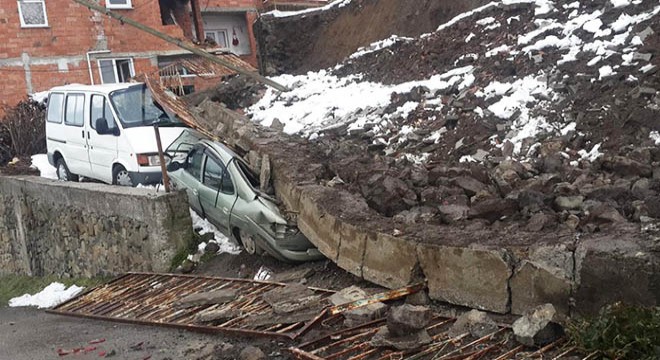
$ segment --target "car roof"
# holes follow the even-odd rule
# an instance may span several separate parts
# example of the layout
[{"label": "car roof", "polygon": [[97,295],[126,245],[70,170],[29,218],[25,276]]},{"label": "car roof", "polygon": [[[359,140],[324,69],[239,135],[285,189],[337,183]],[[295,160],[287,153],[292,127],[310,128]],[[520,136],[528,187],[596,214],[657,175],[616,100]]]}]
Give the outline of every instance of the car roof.
[{"label": "car roof", "polygon": [[240,158],[233,150],[224,144],[219,142],[205,139],[199,142],[203,144],[207,147],[209,147],[216,151],[220,155],[223,162],[227,162],[235,157]]},{"label": "car roof", "polygon": [[121,83],[103,84],[95,85],[73,84],[69,84],[67,85],[54,87],[49,90],[50,92],[61,91],[65,91],[70,92],[74,91],[95,92],[99,93],[108,94],[114,91],[126,89],[130,87],[137,86],[141,86],[145,83],[134,83]]}]

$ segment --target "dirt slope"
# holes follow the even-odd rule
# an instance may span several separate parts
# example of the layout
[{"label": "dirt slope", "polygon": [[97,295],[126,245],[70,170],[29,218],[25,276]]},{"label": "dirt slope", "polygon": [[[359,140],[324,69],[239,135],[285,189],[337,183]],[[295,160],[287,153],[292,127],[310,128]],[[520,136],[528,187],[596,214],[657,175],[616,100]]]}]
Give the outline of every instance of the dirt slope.
[{"label": "dirt slope", "polygon": [[280,73],[301,73],[333,66],[358,49],[371,43],[395,35],[413,37],[434,31],[438,25],[445,22],[458,14],[488,2],[487,0],[355,0],[345,7],[323,12],[283,18],[264,16],[255,24],[255,32],[258,39],[260,68],[269,75]]}]

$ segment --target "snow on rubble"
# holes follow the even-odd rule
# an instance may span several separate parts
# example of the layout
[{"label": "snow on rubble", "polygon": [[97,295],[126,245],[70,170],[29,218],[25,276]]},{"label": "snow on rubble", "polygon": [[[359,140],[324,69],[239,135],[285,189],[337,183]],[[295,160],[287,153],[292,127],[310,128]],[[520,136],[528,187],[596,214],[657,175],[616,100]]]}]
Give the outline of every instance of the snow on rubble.
[{"label": "snow on rubble", "polygon": [[324,11],[329,10],[336,7],[341,8],[351,3],[352,0],[334,0],[328,4],[321,7],[304,9],[295,11],[285,11],[275,10],[267,12],[261,15],[271,15],[275,17],[286,17],[306,14],[320,11]]},{"label": "snow on rubble", "polygon": [[[396,153],[416,162],[426,162],[429,154],[397,152],[395,147],[427,122],[435,120],[447,106],[447,100],[437,95],[439,91],[449,89],[463,97],[466,91],[485,101],[487,106],[476,106],[471,110],[474,116],[484,119],[494,117],[508,129],[505,138],[491,137],[493,148],[500,148],[505,140],[512,143],[514,156],[522,160],[537,147],[524,148],[523,144],[543,134],[559,135],[572,123],[569,118],[558,124],[549,121],[545,114],[555,104],[566,100],[567,94],[555,91],[551,83],[556,80],[557,66],[584,63],[593,68],[592,72],[580,76],[590,76],[592,82],[603,82],[620,74],[622,67],[634,67],[642,74],[656,69],[649,59],[636,53],[651,31],[636,33],[632,29],[660,13],[660,5],[641,7],[643,0],[610,0],[610,6],[598,9],[580,0],[564,4],[549,0],[504,0],[490,3],[457,16],[438,27],[436,33],[420,35],[419,39],[402,38],[395,35],[360,49],[334,70],[343,68],[346,63],[368,56],[377,57],[404,43],[411,44],[440,34],[463,22],[472,22],[474,27],[465,33],[464,44],[473,44],[483,33],[507,31],[505,27],[514,26],[525,31],[499,37],[497,42],[488,42],[476,53],[456,54],[455,67],[442,70],[426,79],[385,85],[358,73],[340,76],[330,69],[299,75],[281,75],[272,78],[293,90],[284,94],[270,89],[260,101],[247,110],[254,121],[269,127],[275,121],[283,123],[285,132],[315,139],[328,129],[347,126],[349,132],[364,129],[374,136],[374,144],[384,145],[386,154]],[[527,62],[533,64],[543,62],[548,52],[556,52],[559,57],[554,66],[506,77],[497,76],[481,71],[480,62],[489,61]],[[579,160],[593,161],[601,155],[600,144],[586,144],[587,148],[567,149],[563,154],[570,157],[573,165]],[[422,86],[426,95],[418,101],[408,101],[392,110],[392,93],[408,93]],[[533,17],[512,16],[497,17],[499,11],[512,6],[533,6]],[[449,130],[442,128],[424,137],[424,141],[438,143]],[[425,118],[409,119],[416,124],[404,126],[398,119],[418,116],[421,109],[436,113]],[[391,134],[393,127],[398,127],[396,136],[378,136]]]}]

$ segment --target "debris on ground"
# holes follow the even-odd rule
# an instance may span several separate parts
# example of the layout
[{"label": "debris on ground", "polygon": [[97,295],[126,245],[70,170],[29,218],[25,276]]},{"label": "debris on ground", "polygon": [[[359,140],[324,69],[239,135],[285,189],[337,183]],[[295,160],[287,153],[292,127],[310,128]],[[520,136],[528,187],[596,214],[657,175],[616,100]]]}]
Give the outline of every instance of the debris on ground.
[{"label": "debris on ground", "polygon": [[242,360],[263,360],[267,359],[266,355],[260,348],[253,346],[247,346],[240,352],[239,359]]},{"label": "debris on ground", "polygon": [[517,341],[527,346],[543,346],[553,342],[560,338],[564,333],[562,325],[559,324],[558,314],[552,304],[544,304],[525,313],[524,315],[514,322],[512,327]]},{"label": "debris on ground", "polygon": [[470,333],[473,337],[480,338],[492,333],[498,329],[498,325],[485,312],[477,310],[471,310],[459,316],[454,324],[449,331],[449,336],[455,337],[466,333]]},{"label": "debris on ground", "polygon": [[[349,310],[343,313],[345,319],[343,324],[347,327],[357,326],[384,316],[389,306],[381,302],[375,302],[368,305]],[[341,290],[329,297],[331,302],[331,303],[336,306],[342,305],[368,298],[368,293],[364,290],[356,286],[352,286]]]}]

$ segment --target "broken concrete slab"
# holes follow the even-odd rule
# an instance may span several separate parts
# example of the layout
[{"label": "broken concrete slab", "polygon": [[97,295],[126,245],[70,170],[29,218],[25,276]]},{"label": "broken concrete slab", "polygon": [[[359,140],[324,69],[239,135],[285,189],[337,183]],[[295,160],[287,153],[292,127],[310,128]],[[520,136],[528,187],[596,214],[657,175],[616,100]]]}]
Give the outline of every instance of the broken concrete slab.
[{"label": "broken concrete slab", "polygon": [[239,310],[232,308],[222,308],[218,309],[206,310],[195,315],[195,321],[201,323],[205,323],[217,321],[223,322],[237,317],[241,315],[241,313]]},{"label": "broken concrete slab", "polygon": [[296,268],[279,273],[273,274],[269,281],[284,283],[295,282],[299,282],[303,281],[308,277],[314,274],[314,269],[303,267],[299,268]]},{"label": "broken concrete slab", "polygon": [[512,328],[517,341],[526,346],[543,346],[553,342],[563,335],[563,328],[558,322],[555,308],[550,304],[544,304],[527,312],[520,318],[514,322]]},{"label": "broken concrete slab", "polygon": [[638,230],[620,224],[621,237],[597,235],[582,240],[577,247],[575,256],[576,266],[575,310],[578,315],[595,315],[603,306],[620,301],[631,305],[656,306],[660,303],[660,254],[647,248],[645,244],[630,241],[629,236]]},{"label": "broken concrete slab", "polygon": [[449,337],[456,337],[469,332],[473,337],[480,338],[498,330],[498,327],[494,320],[489,317],[487,313],[477,310],[471,310],[459,316],[448,332]]},{"label": "broken concrete slab", "polygon": [[375,237],[371,238],[367,238],[363,266],[363,277],[364,279],[392,289],[404,287],[413,282],[414,278],[414,270],[419,265],[415,255],[416,243],[409,239],[400,238],[380,233]]},{"label": "broken concrete slab", "polygon": [[554,305],[558,313],[568,317],[572,283],[570,279],[562,276],[560,272],[553,269],[549,269],[542,265],[528,260],[524,260],[517,268],[510,282],[511,290],[511,313],[520,315],[543,304],[550,303]]},{"label": "broken concrete slab", "polygon": [[371,345],[375,347],[392,347],[398,350],[413,350],[428,344],[433,341],[426,330],[423,330],[405,335],[406,336],[395,336],[391,334],[387,326],[384,326],[379,329],[370,342]]},{"label": "broken concrete slab", "polygon": [[288,314],[305,309],[312,309],[319,310],[323,307],[322,300],[323,296],[315,293],[314,291],[301,284],[294,283],[271,290],[261,295],[262,299],[272,307],[274,314]]},{"label": "broken concrete slab", "polygon": [[357,276],[362,277],[363,260],[366,248],[367,238],[375,238],[377,234],[365,230],[345,222],[343,222],[340,227],[340,244],[338,253],[337,264],[340,267]]},{"label": "broken concrete slab", "polygon": [[175,306],[182,308],[186,308],[203,305],[222,304],[232,301],[237,298],[237,291],[230,289],[223,289],[214,291],[201,293],[194,293],[184,297],[177,301]]},{"label": "broken concrete slab", "polygon": [[426,328],[431,321],[433,315],[429,307],[422,306],[418,306],[407,304],[402,304],[404,305],[393,307],[389,310],[387,318],[387,326],[390,333],[396,336],[404,336]]},{"label": "broken concrete slab", "polygon": [[328,189],[320,186],[307,186],[302,192],[300,198],[300,212],[298,218],[298,225],[300,229],[317,248],[323,255],[336,262],[339,250],[340,241],[339,226],[335,217],[322,209],[323,195]]},{"label": "broken concrete slab", "polygon": [[508,280],[512,273],[512,269],[508,261],[509,256],[503,250],[478,249],[454,247],[426,244],[420,244],[417,248],[417,253],[423,273],[427,276],[429,291],[429,296],[433,299],[495,312],[504,313],[509,312],[509,299]]}]

